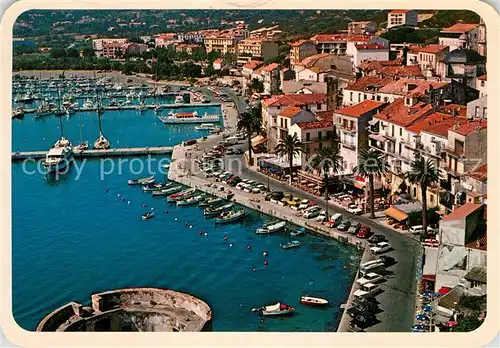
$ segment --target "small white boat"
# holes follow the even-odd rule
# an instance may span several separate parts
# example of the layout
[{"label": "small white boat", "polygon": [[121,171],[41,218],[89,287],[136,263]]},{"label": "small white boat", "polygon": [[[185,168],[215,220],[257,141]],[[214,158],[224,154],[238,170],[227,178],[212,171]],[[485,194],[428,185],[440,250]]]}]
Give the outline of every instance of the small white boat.
[{"label": "small white boat", "polygon": [[215,223],[218,224],[223,224],[233,222],[242,219],[245,215],[246,213],[244,209],[241,209],[237,211],[229,211],[221,213],[219,217],[215,219]]},{"label": "small white boat", "polygon": [[302,244],[300,243],[302,242],[295,240],[288,242],[280,245],[282,249],[288,249],[298,247]]},{"label": "small white boat", "polygon": [[303,296],[300,298],[300,302],[305,305],[318,306],[323,306],[328,305],[328,301],[325,299],[307,296]]},{"label": "small white boat", "polygon": [[95,107],[94,103],[89,99],[88,99],[84,102],[83,107],[85,109],[90,109]]},{"label": "small white boat", "polygon": [[286,221],[275,221],[270,223],[269,223],[256,230],[257,235],[258,234],[268,234],[277,232],[281,230],[285,227],[286,223]]},{"label": "small white boat", "polygon": [[301,236],[306,234],[306,231],[304,227],[301,227],[291,232],[290,233],[291,236]]},{"label": "small white boat", "polygon": [[195,188],[192,188],[173,194],[169,196],[168,195],[167,201],[171,203],[178,202],[176,201],[181,200],[192,195],[196,192],[196,189]]},{"label": "small white boat", "polygon": [[219,115],[208,115],[206,112],[204,116],[199,116],[196,111],[193,112],[181,112],[179,113],[169,112],[168,116],[157,116],[163,123],[167,124],[198,123],[219,122],[220,118]]},{"label": "small white boat", "polygon": [[84,142],[83,142],[73,148],[74,152],[80,153],[88,149],[89,147],[88,142],[86,141]]},{"label": "small white boat", "polygon": [[150,219],[154,217],[154,212],[149,212],[142,215],[142,220],[146,220]]},{"label": "small white boat", "polygon": [[156,184],[154,183],[143,185],[142,188],[143,191],[157,191],[166,189],[174,185],[173,181],[168,183],[160,183]]},{"label": "small white boat", "polygon": [[175,97],[174,103],[177,104],[182,104],[184,103],[184,99],[182,95],[179,95]]},{"label": "small white boat", "polygon": [[151,175],[151,176],[143,178],[135,179],[128,180],[128,185],[145,185],[154,183],[155,180],[154,175]]},{"label": "small white boat", "polygon": [[195,129],[199,131],[211,131],[217,128],[211,123],[202,123],[200,126],[196,126]]},{"label": "small white boat", "polygon": [[204,195],[202,194],[197,196],[186,198],[188,199],[178,200],[176,203],[177,206],[185,206],[197,204],[199,202],[204,198]]},{"label": "small white boat", "polygon": [[102,133],[100,133],[100,135],[98,139],[94,142],[94,149],[101,150],[110,148],[110,144],[108,140],[106,139]]},{"label": "small white boat", "polygon": [[294,312],[295,308],[289,305],[278,302],[277,304],[272,305],[264,306],[260,308],[256,308],[252,309],[252,312],[256,312],[264,316],[278,316],[290,314]]},{"label": "small white boat", "polygon": [[181,191],[182,190],[182,186],[178,185],[180,186],[176,186],[165,189],[153,191],[152,194],[152,196],[167,196]]}]

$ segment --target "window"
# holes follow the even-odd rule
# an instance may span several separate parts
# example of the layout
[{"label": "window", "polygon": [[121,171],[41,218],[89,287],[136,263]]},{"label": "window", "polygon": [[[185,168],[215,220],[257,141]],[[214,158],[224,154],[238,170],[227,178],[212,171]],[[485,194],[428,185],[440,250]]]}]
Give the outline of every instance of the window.
[{"label": "window", "polygon": [[404,129],[400,128],[400,136],[404,135],[403,134],[403,130]]},{"label": "window", "polygon": [[298,137],[298,136],[297,132],[294,132],[294,136]]},{"label": "window", "polygon": [[401,154],[402,150],[402,143],[399,143],[399,154]]},{"label": "window", "polygon": [[308,131],[306,134],[306,141],[310,141],[310,134]]},{"label": "window", "polygon": [[483,107],[483,118],[487,118],[487,107]]},{"label": "window", "polygon": [[430,197],[430,201],[432,205],[434,202],[434,195],[431,194]]},{"label": "window", "polygon": [[317,110],[321,110],[321,104],[317,104]]},{"label": "window", "polygon": [[364,95],[364,100],[368,99],[367,98],[367,95],[365,93]]},{"label": "window", "polygon": [[384,103],[387,103],[388,101],[388,97],[384,97]]},{"label": "window", "polygon": [[283,118],[280,118],[280,125],[283,129]]},{"label": "window", "polygon": [[320,130],[318,133],[318,140],[321,141],[322,141],[322,133]]},{"label": "window", "polygon": [[392,131],[391,132],[393,138],[394,136],[394,125],[392,125]]},{"label": "window", "polygon": [[415,186],[413,189],[413,196],[416,197],[417,195],[417,190]]},{"label": "window", "polygon": [[353,99],[353,92],[350,92],[350,100],[352,103]]},{"label": "window", "polygon": [[480,108],[481,107],[477,106],[475,108],[475,115],[474,115],[476,118],[479,117],[479,112]]},{"label": "window", "polygon": [[285,128],[288,128],[288,119],[285,119]]},{"label": "window", "polygon": [[485,81],[481,81],[481,87],[484,87],[485,85]]}]

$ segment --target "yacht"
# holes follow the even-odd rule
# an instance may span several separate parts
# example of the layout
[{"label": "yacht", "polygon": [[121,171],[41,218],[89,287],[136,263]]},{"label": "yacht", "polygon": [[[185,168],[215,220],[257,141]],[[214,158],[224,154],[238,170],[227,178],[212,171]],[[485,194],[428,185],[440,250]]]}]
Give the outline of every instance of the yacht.
[{"label": "yacht", "polygon": [[39,118],[50,115],[54,113],[54,109],[52,108],[51,108],[50,104],[44,101],[42,101],[39,106],[36,110],[36,113],[35,118]]},{"label": "yacht", "polygon": [[56,147],[52,147],[46,155],[46,157],[42,163],[48,173],[59,171],[65,168],[70,165],[70,162],[73,157],[73,152],[71,146],[66,146],[58,147],[54,146]]},{"label": "yacht", "polygon": [[177,104],[182,104],[184,103],[184,99],[182,95],[179,95],[175,97],[174,103]]},{"label": "yacht", "polygon": [[219,115],[208,115],[206,112],[203,116],[199,116],[196,111],[193,112],[185,112],[179,113],[169,112],[168,116],[157,116],[163,123],[168,124],[196,123],[219,122],[220,118]]},{"label": "yacht", "polygon": [[83,107],[84,108],[89,109],[94,108],[94,103],[89,99],[88,99],[84,102]]}]

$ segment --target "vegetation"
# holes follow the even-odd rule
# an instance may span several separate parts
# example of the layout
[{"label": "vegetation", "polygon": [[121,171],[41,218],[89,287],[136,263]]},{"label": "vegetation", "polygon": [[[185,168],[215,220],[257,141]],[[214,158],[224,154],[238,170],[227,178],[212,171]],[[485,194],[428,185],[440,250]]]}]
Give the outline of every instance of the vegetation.
[{"label": "vegetation", "polygon": [[254,91],[258,93],[262,93],[264,90],[264,88],[263,81],[260,80],[256,78],[253,78],[248,86],[251,91]]},{"label": "vegetation", "polygon": [[458,323],[453,329],[454,332],[470,332],[480,327],[484,320],[480,320],[477,316],[468,316],[470,317],[465,317],[459,320]]},{"label": "vegetation", "polygon": [[287,157],[289,162],[290,185],[292,182],[292,176],[293,160],[294,156],[300,155],[303,151],[304,146],[302,142],[298,138],[296,134],[293,135],[287,134],[285,138],[280,140],[278,144],[275,149],[276,154],[280,156]]},{"label": "vegetation", "polygon": [[479,23],[480,19],[479,15],[472,11],[466,10],[457,10],[449,11],[441,10],[436,12],[433,17],[427,20],[422,22],[422,26],[430,28],[443,28],[451,26],[461,20],[465,23]]},{"label": "vegetation", "polygon": [[374,201],[374,178],[381,178],[381,176],[387,172],[386,164],[382,154],[374,149],[368,150],[363,150],[360,155],[358,162],[358,165],[354,168],[354,172],[363,178],[369,178],[369,193],[370,215],[371,219],[375,218]]},{"label": "vegetation", "polygon": [[459,303],[460,306],[473,310],[478,311],[482,310],[484,306],[486,303],[486,296],[465,296],[465,295],[460,298]]},{"label": "vegetation", "polygon": [[245,112],[238,115],[237,129],[239,132],[243,132],[247,137],[249,152],[249,166],[253,165],[252,150],[251,141],[252,135],[256,132],[260,134],[262,130],[262,122],[261,109],[260,105],[255,106]]},{"label": "vegetation", "polygon": [[438,43],[438,39],[440,30],[438,29],[415,29],[412,27],[402,26],[400,27],[396,27],[380,35],[381,37],[386,39],[390,41],[390,43],[423,43],[425,44]]},{"label": "vegetation", "polygon": [[406,173],[406,177],[410,183],[419,185],[421,187],[421,191],[422,197],[421,196],[422,206],[422,219],[423,233],[425,239],[428,233],[427,232],[428,221],[427,216],[427,188],[439,182],[439,177],[438,172],[434,166],[434,162],[430,159],[426,160],[422,157],[420,157],[413,161],[412,160],[410,172]]}]

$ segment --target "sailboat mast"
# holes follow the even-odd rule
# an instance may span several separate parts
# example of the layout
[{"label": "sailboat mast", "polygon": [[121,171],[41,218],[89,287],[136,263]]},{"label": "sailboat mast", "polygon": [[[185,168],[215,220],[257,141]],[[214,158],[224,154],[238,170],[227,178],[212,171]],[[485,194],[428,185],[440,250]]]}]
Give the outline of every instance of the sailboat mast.
[{"label": "sailboat mast", "polygon": [[80,140],[81,138],[80,144],[83,144],[83,141],[82,126],[81,113],[79,113],[79,117],[80,129]]}]

